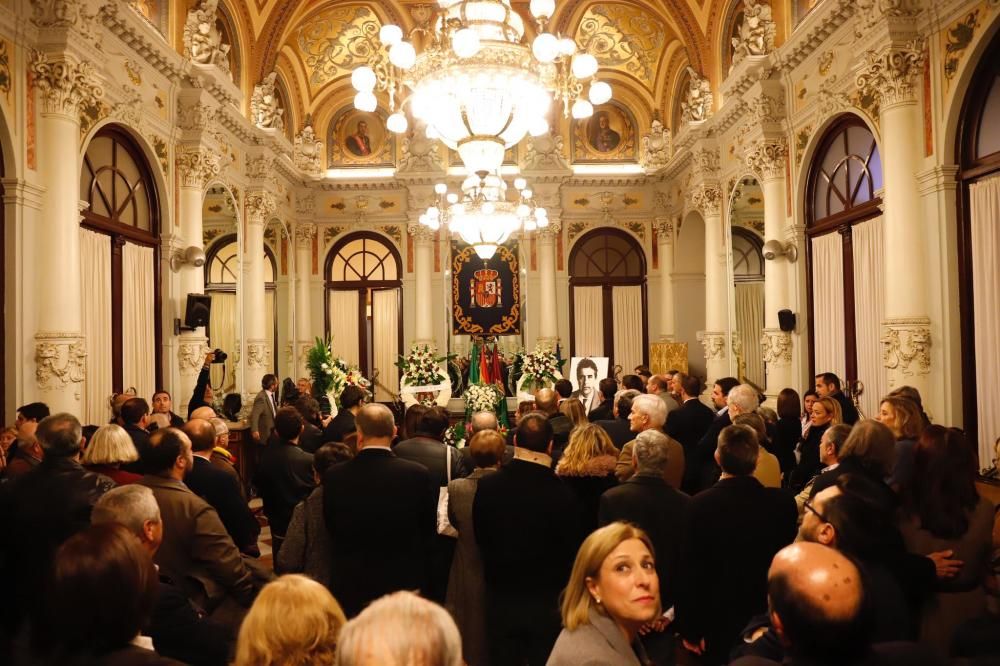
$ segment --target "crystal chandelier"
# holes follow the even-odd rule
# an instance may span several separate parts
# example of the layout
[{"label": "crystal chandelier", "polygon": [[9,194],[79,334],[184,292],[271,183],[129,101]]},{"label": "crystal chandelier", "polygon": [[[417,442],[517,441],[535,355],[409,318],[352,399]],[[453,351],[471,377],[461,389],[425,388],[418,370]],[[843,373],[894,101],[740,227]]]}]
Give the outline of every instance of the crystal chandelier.
[{"label": "crystal chandelier", "polygon": [[[530,46],[525,42],[523,18],[511,8],[510,0],[438,0],[438,14],[430,29],[417,28],[410,34],[429,42],[419,53],[397,25],[386,24],[379,32],[380,47],[373,47],[371,63],[354,69],[351,81],[357,92],[354,103],[359,110],[373,112],[377,106],[375,87],[388,94],[390,115],[386,126],[395,133],[406,132],[408,121],[396,99],[403,97],[413,117],[426,122],[428,138],[438,139],[459,153],[469,173],[497,173],[502,162],[505,150],[518,143],[528,132],[537,137],[549,130],[547,115],[554,99],[561,104],[564,117],[585,118],[593,114],[593,105],[602,104],[611,99],[611,86],[593,78],[599,66],[593,54],[579,52],[573,39],[543,31],[555,8],[555,0],[531,0],[529,10],[539,30]],[[588,81],[586,98],[582,94]]]},{"label": "crystal chandelier", "polygon": [[490,259],[500,245],[507,241],[512,233],[519,231],[531,231],[549,226],[547,211],[536,204],[524,178],[516,178],[513,184],[519,198],[515,201],[506,200],[508,188],[505,181],[498,176],[481,174],[468,176],[462,185],[462,195],[448,191],[447,185],[440,183],[434,186],[438,201],[419,216],[419,223],[437,231],[443,224],[474,248],[477,255],[484,260]]}]

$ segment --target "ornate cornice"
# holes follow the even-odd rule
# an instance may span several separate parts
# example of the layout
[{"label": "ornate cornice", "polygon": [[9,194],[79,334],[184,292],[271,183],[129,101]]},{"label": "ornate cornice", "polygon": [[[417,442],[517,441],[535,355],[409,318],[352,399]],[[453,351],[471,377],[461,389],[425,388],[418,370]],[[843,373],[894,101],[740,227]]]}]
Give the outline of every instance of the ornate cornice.
[{"label": "ornate cornice", "polygon": [[692,175],[696,178],[717,178],[720,166],[720,154],[718,149],[712,148],[704,149],[696,149],[692,151]]},{"label": "ornate cornice", "polygon": [[856,83],[862,94],[871,94],[878,100],[882,109],[895,105],[915,102],[916,96],[915,83],[921,75],[925,56],[925,41],[919,38],[900,46],[889,46],[879,51],[871,50],[866,52],[863,65],[857,77]]},{"label": "ornate cornice", "polygon": [[750,145],[744,153],[746,167],[763,181],[779,179],[785,177],[788,154],[788,145],[785,138],[770,140],[759,140]]},{"label": "ornate cornice", "polygon": [[181,187],[204,189],[210,181],[220,173],[220,162],[219,153],[202,146],[179,148],[175,158],[177,170],[181,180]]},{"label": "ornate cornice", "polygon": [[91,63],[87,61],[77,63],[65,55],[55,56],[35,51],[30,66],[35,79],[35,85],[39,90],[42,104],[41,108],[43,115],[59,114],[78,119],[81,109],[94,105],[104,96],[104,91]]}]

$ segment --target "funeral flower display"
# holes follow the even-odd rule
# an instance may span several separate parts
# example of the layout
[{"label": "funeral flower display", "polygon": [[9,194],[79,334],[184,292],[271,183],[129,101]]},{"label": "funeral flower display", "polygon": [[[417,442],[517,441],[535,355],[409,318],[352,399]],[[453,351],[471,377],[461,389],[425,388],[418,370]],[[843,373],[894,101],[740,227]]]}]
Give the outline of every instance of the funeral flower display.
[{"label": "funeral flower display", "polygon": [[522,365],[522,385],[525,390],[530,387],[539,388],[549,386],[559,378],[557,360],[555,354],[537,345],[533,352],[524,355]]},{"label": "funeral flower display", "polygon": [[468,413],[473,413],[482,411],[495,412],[497,404],[504,396],[496,385],[490,384],[486,385],[480,384],[475,384],[468,387],[465,392],[464,396]]},{"label": "funeral flower display", "polygon": [[447,360],[448,356],[438,356],[429,346],[413,344],[407,357],[400,356],[396,364],[399,369],[406,375],[407,383],[413,386],[427,386],[439,384],[449,380],[441,371],[441,363]]},{"label": "funeral flower display", "polygon": [[307,365],[312,381],[314,394],[321,396],[330,395],[338,406],[341,392],[349,385],[358,386],[370,392],[370,382],[363,377],[359,369],[348,365],[342,358],[333,356],[331,349],[331,342],[317,337],[314,346],[307,352]]}]

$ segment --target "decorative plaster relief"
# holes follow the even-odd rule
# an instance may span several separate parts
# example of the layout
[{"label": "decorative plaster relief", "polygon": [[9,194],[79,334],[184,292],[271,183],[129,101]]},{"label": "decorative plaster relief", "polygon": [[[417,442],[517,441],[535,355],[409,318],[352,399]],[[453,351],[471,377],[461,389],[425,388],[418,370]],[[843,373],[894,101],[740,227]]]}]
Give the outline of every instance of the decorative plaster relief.
[{"label": "decorative plaster relief", "polygon": [[261,340],[250,340],[247,344],[247,368],[253,368],[262,369],[270,367],[271,350],[268,342]]},{"label": "decorative plaster relief", "polygon": [[86,364],[87,350],[85,338],[78,333],[56,332],[39,332],[35,337],[36,382],[39,388],[45,390],[54,390],[70,384],[78,384],[86,380]]},{"label": "decorative plaster relief", "polygon": [[311,248],[314,240],[317,234],[317,225],[309,222],[298,222],[295,227],[295,237],[297,245],[301,247]]},{"label": "decorative plaster relief", "polygon": [[623,4],[595,4],[588,8],[578,26],[576,40],[581,50],[593,54],[604,68],[618,69],[638,79],[652,91],[655,85],[657,58],[663,51],[668,35],[672,35],[671,29],[640,7]]},{"label": "decorative plaster relief", "polygon": [[717,332],[701,331],[697,333],[697,340],[702,344],[704,352],[704,357],[707,361],[716,360],[726,360],[726,335],[722,332]]},{"label": "decorative plaster relief", "polygon": [[786,366],[791,364],[792,358],[792,341],[791,334],[777,329],[764,329],[760,341],[762,352],[762,359],[765,364],[776,366]]},{"label": "decorative plaster relief", "polygon": [[667,165],[672,155],[671,132],[659,120],[654,118],[649,132],[642,137],[640,159],[640,163],[647,172],[655,171]]},{"label": "decorative plaster relief", "polygon": [[193,376],[199,374],[204,364],[204,358],[208,348],[204,337],[200,340],[195,342],[180,342],[178,349],[178,364],[181,376]]},{"label": "decorative plaster relief", "polygon": [[370,56],[380,51],[381,45],[377,38],[382,24],[368,7],[356,5],[332,7],[314,15],[295,32],[295,42],[306,69],[310,86],[314,92],[332,80],[344,75],[349,75],[356,66],[368,64]]},{"label": "decorative plaster relief", "polygon": [[96,106],[103,97],[104,91],[91,63],[87,61],[77,63],[66,57],[52,58],[48,54],[35,51],[30,65],[34,78],[34,84],[41,93],[42,107],[42,114],[62,114],[77,118],[83,109]]},{"label": "decorative plaster relief", "polygon": [[883,362],[886,369],[908,376],[929,374],[931,362],[930,352],[931,342],[930,319],[923,317],[887,319],[883,321],[880,341],[883,346]]},{"label": "decorative plaster relief", "polygon": [[176,164],[182,187],[197,188],[204,189],[210,181],[220,173],[219,153],[201,146],[190,148],[179,148],[176,154]]},{"label": "decorative plaster relief", "polygon": [[864,58],[864,64],[857,78],[857,85],[862,97],[873,96],[883,108],[887,106],[915,101],[916,96],[915,81],[920,77],[925,56],[925,44],[923,40],[913,40],[901,48],[890,47],[877,52],[873,50],[867,51]]},{"label": "decorative plaster relief", "polygon": [[763,140],[753,143],[745,153],[745,162],[748,169],[764,181],[773,180],[785,177],[788,152],[788,145],[784,138],[776,140]]}]

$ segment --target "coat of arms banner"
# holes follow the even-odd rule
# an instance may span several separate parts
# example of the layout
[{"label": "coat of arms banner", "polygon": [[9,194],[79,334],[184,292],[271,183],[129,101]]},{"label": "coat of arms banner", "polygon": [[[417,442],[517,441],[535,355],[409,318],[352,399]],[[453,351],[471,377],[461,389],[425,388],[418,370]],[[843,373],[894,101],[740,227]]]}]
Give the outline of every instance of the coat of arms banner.
[{"label": "coat of arms banner", "polygon": [[481,336],[520,335],[521,325],[519,267],[517,241],[499,246],[494,256],[486,261],[477,256],[473,247],[453,240],[451,255],[453,334]]}]

